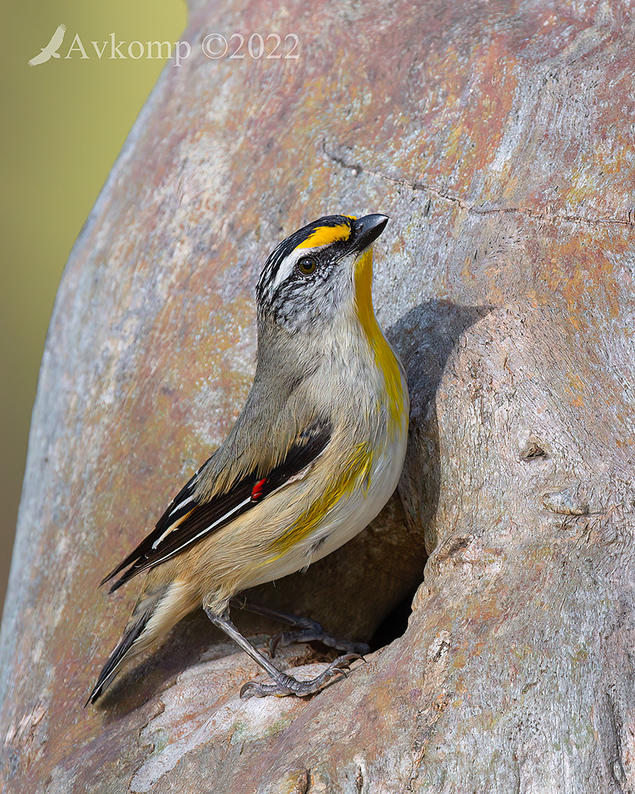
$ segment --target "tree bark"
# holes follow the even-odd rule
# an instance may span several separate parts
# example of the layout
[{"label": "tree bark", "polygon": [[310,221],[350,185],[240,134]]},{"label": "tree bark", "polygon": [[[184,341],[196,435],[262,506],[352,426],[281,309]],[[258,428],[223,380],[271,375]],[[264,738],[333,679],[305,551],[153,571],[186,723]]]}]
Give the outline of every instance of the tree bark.
[{"label": "tree bark", "polygon": [[[632,21],[626,4],[600,2],[382,3],[378,1],[269,4],[193,2],[187,32],[193,54],[179,67],[168,65],[143,111],[71,255],[58,295],[41,370],[0,649],[0,727],[3,790],[14,792],[543,792],[634,792],[633,697],[633,297]],[[368,530],[305,573],[259,589],[254,598],[318,618],[329,630],[372,641],[376,650],[347,677],[310,699],[238,700],[240,685],[260,672],[195,614],[180,623],[163,646],[123,676],[98,709],[81,706],[136,597],[136,584],[109,598],[95,587],[100,578],[141,538],[183,479],[221,442],[242,405],[253,373],[255,342],[253,288],[265,256],[280,237],[322,213],[386,212],[392,221],[376,246],[375,302],[380,318],[406,365],[412,398],[409,450],[398,493]],[[206,60],[199,43],[208,32],[297,34],[300,58]],[[301,675],[325,659],[315,647],[286,648],[283,659]],[[263,642],[271,624],[245,620],[243,627]],[[406,629],[401,610],[413,603]]]}]

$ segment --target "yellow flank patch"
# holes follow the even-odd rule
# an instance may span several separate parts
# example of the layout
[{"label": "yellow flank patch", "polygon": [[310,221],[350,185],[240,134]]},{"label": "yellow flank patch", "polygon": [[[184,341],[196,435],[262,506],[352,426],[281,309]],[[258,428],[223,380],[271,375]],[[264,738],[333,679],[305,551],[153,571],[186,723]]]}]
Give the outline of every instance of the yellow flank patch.
[{"label": "yellow flank patch", "polygon": [[306,240],[299,244],[296,248],[309,248],[325,246],[337,241],[348,239],[352,230],[348,224],[340,224],[335,226],[331,226],[327,225],[316,227]]},{"label": "yellow flank patch", "polygon": [[266,561],[271,563],[285,555],[290,549],[315,531],[329,510],[333,508],[341,498],[348,494],[366,478],[365,489],[369,487],[369,479],[374,454],[366,442],[357,445],[352,452],[339,474],[324,491],[320,498],[313,502],[309,508],[300,515],[296,522],[271,544],[271,550],[277,552],[276,556]]},{"label": "yellow flank patch", "polygon": [[372,277],[373,273],[372,248],[368,247],[356,262],[355,277],[355,300],[357,315],[374,355],[376,365],[384,378],[390,416],[393,421],[393,427],[400,427],[403,420],[404,404],[403,389],[399,365],[391,348],[384,336],[375,317],[372,299]]}]

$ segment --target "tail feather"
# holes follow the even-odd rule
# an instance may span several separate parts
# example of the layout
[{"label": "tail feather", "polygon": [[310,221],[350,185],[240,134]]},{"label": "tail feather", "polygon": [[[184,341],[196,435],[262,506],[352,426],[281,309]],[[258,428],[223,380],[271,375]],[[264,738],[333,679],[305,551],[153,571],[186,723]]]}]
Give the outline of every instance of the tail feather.
[{"label": "tail feather", "polygon": [[128,626],[122,637],[117,645],[110,654],[100,673],[96,683],[85,705],[96,702],[115,675],[119,666],[131,649],[136,640],[138,640],[146,627],[153,611],[152,609],[148,609],[137,619]]},{"label": "tail feather", "polygon": [[196,593],[192,592],[180,582],[174,581],[168,585],[152,586],[147,582],[147,589],[141,596],[122,637],[108,658],[86,703],[95,703],[109,685],[118,671],[120,665],[128,658],[145,650],[156,640],[167,633],[176,623],[197,605]]}]

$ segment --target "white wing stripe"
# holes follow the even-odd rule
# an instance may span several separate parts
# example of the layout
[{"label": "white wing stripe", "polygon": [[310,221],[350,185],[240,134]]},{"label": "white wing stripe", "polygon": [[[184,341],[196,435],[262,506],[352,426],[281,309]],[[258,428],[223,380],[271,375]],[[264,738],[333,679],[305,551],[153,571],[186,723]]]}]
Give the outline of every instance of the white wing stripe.
[{"label": "white wing stripe", "polygon": [[[244,500],[204,529],[165,556],[153,562],[153,567],[161,563],[175,555],[210,531],[220,523],[226,521],[226,519],[251,501],[251,495]],[[168,533],[164,533],[163,537]]]},{"label": "white wing stripe", "polygon": [[178,504],[171,510],[169,514],[170,516],[172,515],[177,511],[189,503],[194,499],[194,495],[192,494],[186,499],[182,501]]}]

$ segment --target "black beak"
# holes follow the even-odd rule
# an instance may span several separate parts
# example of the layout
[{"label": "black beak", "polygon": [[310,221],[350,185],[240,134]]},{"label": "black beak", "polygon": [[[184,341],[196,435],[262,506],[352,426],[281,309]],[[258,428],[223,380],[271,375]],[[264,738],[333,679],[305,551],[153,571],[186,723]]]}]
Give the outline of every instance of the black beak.
[{"label": "black beak", "polygon": [[361,252],[375,241],[383,231],[389,219],[388,216],[381,214],[370,214],[353,221],[353,230],[354,234],[353,241],[354,250]]}]

